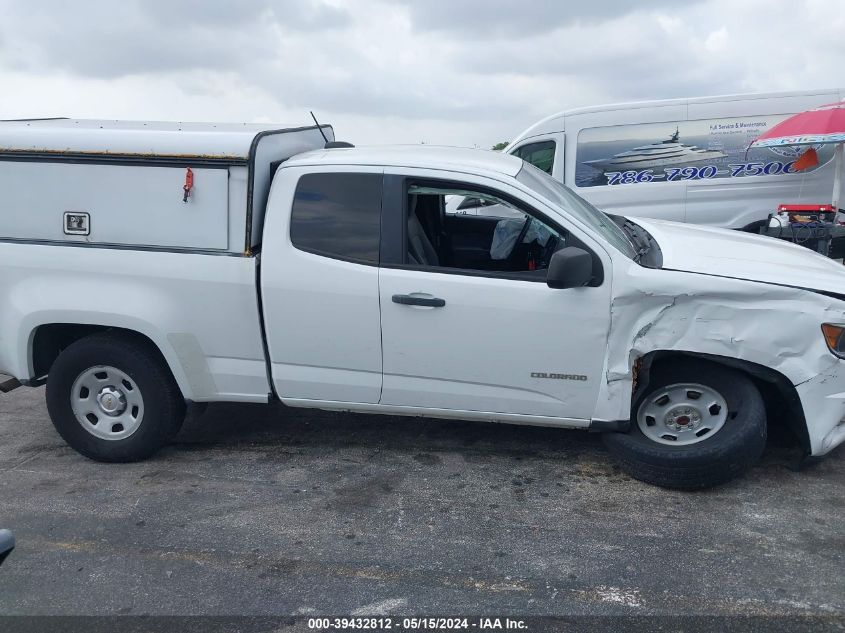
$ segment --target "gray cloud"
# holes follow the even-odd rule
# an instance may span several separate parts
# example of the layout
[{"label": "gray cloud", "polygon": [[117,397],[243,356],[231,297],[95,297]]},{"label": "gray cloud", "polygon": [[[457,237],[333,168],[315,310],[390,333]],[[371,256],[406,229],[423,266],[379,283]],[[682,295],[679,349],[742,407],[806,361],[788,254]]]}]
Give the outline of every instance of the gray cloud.
[{"label": "gray cloud", "polygon": [[[405,5],[409,11],[412,24],[416,30],[442,32],[471,40],[488,40],[492,37],[506,36],[526,39],[577,23],[595,23],[624,16],[634,12],[650,11],[671,6],[682,6],[675,0],[595,0],[584,2],[576,2],[556,0],[522,0],[518,2],[511,0],[387,0]],[[686,0],[687,7],[702,0]]]},{"label": "gray cloud", "polygon": [[[0,0],[0,117],[59,114],[83,116],[307,122],[307,110],[313,109],[333,122],[340,135],[360,142],[421,141],[487,145],[509,138],[538,119],[558,110],[601,103],[738,92],[826,87],[841,81],[845,55],[845,12],[831,12],[825,0],[716,0],[627,2],[619,0],[586,3],[488,0],[239,0],[95,0],[23,2]],[[822,48],[805,47],[794,33],[811,33]]]},{"label": "gray cloud", "polygon": [[49,0],[29,5],[6,0],[0,4],[5,32],[17,34],[18,46],[6,45],[9,65],[22,69],[54,68],[85,76],[110,78],[145,72],[175,72],[193,69],[234,70],[273,54],[275,41],[279,33],[318,33],[346,26],[351,18],[346,11],[323,3],[307,3],[294,0],[241,0],[232,3],[195,0],[88,0],[78,3]]},{"label": "gray cloud", "polygon": [[141,0],[141,5],[152,20],[161,25],[177,28],[190,25],[216,26],[228,29],[257,21],[270,21],[291,30],[314,32],[347,26],[351,19],[347,10],[320,2],[306,2],[295,0],[238,0],[234,2],[211,2],[207,0]]},{"label": "gray cloud", "polygon": [[504,97],[489,101],[482,105],[473,95],[483,92],[483,85],[476,83],[475,89],[467,85],[456,90],[440,90],[409,86],[398,81],[393,74],[382,79],[365,82],[355,78],[313,82],[313,76],[287,77],[279,84],[280,98],[288,107],[299,107],[305,110],[325,104],[334,109],[341,103],[343,111],[351,114],[375,117],[396,117],[414,119],[437,119],[467,122],[478,120],[479,116],[505,118],[510,118],[524,111],[524,105],[519,98]]}]

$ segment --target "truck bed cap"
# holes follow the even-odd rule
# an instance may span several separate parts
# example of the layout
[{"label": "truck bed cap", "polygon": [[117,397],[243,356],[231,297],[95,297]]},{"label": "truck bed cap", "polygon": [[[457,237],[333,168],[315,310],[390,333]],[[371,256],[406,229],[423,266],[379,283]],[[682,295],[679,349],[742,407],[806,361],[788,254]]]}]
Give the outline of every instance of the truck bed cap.
[{"label": "truck bed cap", "polygon": [[30,120],[0,121],[0,154],[71,154],[146,157],[196,158],[240,162],[247,161],[256,138],[269,133],[299,130],[316,127],[273,124],[200,123],[176,122],[63,119],[34,119]]}]

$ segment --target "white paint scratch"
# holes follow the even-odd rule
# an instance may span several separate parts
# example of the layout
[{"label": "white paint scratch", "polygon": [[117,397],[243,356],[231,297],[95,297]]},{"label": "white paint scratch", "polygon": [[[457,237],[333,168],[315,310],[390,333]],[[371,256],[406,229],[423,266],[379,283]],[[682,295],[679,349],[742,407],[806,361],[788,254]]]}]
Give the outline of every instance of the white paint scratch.
[{"label": "white paint scratch", "polygon": [[407,598],[393,598],[379,601],[357,608],[351,611],[351,616],[364,616],[387,615],[393,612],[397,609],[407,606],[408,601]]},{"label": "white paint scratch", "polygon": [[635,590],[625,590],[617,587],[599,586],[594,589],[602,602],[621,604],[630,607],[639,607],[643,606],[639,591]]}]

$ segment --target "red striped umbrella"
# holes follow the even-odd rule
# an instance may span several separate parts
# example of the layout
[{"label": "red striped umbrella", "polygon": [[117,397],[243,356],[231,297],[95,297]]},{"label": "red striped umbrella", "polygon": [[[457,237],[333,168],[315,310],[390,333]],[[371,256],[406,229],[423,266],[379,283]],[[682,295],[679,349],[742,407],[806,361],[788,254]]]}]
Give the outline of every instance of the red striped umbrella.
[{"label": "red striped umbrella", "polygon": [[845,144],[845,101],[822,106],[794,115],[773,127],[754,141],[751,146],[759,147],[835,144],[835,169],[833,202],[834,208],[839,208],[843,166],[843,144]]}]

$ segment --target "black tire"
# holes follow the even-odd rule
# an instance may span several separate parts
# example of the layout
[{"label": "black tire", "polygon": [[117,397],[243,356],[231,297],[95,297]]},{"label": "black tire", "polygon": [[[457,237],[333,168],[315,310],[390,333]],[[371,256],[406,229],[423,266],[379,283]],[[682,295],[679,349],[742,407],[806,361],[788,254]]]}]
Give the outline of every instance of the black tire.
[{"label": "black tire", "polygon": [[192,402],[187,405],[185,414],[182,421],[173,432],[171,439],[173,439],[183,427],[186,423],[189,427],[200,423],[200,420],[208,408],[208,402]]},{"label": "black tire", "polygon": [[[139,336],[126,333],[103,332],[80,339],[63,350],[52,366],[48,375],[46,390],[47,407],[54,426],[63,439],[78,452],[91,459],[104,462],[131,462],[145,459],[153,455],[177,433],[185,417],[185,403],[177,384],[160,354],[147,340]],[[71,404],[71,392],[77,377],[91,368],[104,365],[113,367],[125,373],[135,382],[143,397],[143,414],[136,430],[125,439],[104,439],[91,434],[76,417]]]},{"label": "black tire", "polygon": [[[657,486],[683,490],[704,489],[724,483],[742,474],[760,458],[766,442],[767,428],[764,402],[756,386],[746,375],[736,370],[709,362],[690,359],[667,365],[652,374],[647,387],[631,409],[631,430],[627,433],[606,433],[603,439],[609,451],[619,462],[623,470],[635,478]],[[724,425],[710,437],[693,444],[678,446],[661,444],[647,437],[637,424],[637,412],[642,402],[657,389],[679,383],[696,383],[714,389],[724,397],[729,413]]]},{"label": "black tire", "polygon": [[767,220],[763,219],[751,223],[741,228],[740,231],[755,234],[759,234],[761,228],[762,228],[767,224]]}]

